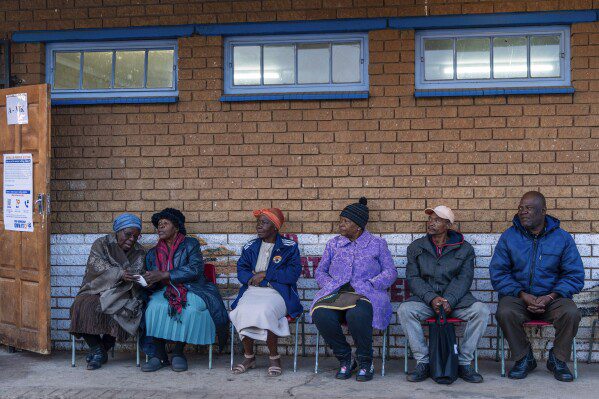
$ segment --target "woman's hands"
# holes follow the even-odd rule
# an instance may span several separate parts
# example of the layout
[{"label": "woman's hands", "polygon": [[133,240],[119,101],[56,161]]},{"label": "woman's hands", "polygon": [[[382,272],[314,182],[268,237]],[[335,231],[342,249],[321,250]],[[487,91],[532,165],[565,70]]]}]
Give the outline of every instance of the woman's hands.
[{"label": "woman's hands", "polygon": [[134,274],[128,271],[124,271],[124,273],[121,277],[121,280],[128,283],[133,282],[137,282],[137,280],[134,276]]},{"label": "woman's hands", "polygon": [[260,284],[264,279],[266,275],[266,272],[258,272],[260,273],[256,273],[248,282],[248,285],[253,286],[259,286]]},{"label": "woman's hands", "polygon": [[148,284],[148,285],[152,285],[160,281],[170,279],[170,273],[166,271],[152,270],[154,271],[148,271],[144,274],[144,278]]}]

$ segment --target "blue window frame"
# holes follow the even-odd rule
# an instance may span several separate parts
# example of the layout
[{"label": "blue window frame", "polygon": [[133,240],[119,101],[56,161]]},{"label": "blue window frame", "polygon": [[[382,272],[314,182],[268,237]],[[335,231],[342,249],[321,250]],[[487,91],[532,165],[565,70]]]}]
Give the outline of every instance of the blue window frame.
[{"label": "blue window frame", "polygon": [[52,43],[46,46],[46,81],[50,84],[53,103],[78,104],[90,103],[173,102],[178,97],[177,66],[177,40],[153,40],[151,41]]},{"label": "blue window frame", "polygon": [[457,89],[472,90],[486,88],[495,88],[502,89],[517,88],[570,87],[570,28],[566,26],[544,26],[537,27],[484,28],[478,29],[426,30],[416,32],[416,46],[415,68],[416,90],[436,90]]},{"label": "blue window frame", "polygon": [[286,93],[355,92],[368,92],[368,33],[363,33],[342,34],[318,34],[265,36],[229,37],[225,39],[225,73],[224,92],[231,95]]}]

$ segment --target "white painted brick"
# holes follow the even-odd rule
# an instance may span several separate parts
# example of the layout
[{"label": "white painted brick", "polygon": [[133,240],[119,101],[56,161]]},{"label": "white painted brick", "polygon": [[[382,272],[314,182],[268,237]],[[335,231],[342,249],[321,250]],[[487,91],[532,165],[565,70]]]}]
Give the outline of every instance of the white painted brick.
[{"label": "white painted brick", "polygon": [[77,291],[80,286],[82,281],[82,277],[68,276],[51,276],[51,286],[56,287],[77,287]]},{"label": "white painted brick", "polygon": [[84,235],[85,239],[85,243],[92,244],[99,238],[103,237],[107,234],[88,234]]},{"label": "white painted brick", "polygon": [[411,234],[385,234],[381,236],[390,244],[401,244],[408,245],[413,241],[412,236]]},{"label": "white painted brick", "polygon": [[317,244],[319,243],[319,235],[313,234],[298,234],[297,236],[299,245]]},{"label": "white painted brick", "polygon": [[490,264],[492,258],[490,257],[486,257],[480,256],[482,257],[476,257],[475,262],[476,267],[481,267],[488,268]]},{"label": "white painted brick", "polygon": [[592,245],[592,256],[597,257],[599,257],[599,245]]},{"label": "white painted brick", "polygon": [[54,244],[80,244],[85,243],[85,235],[75,234],[60,234],[56,235],[56,234],[51,236],[51,240],[50,241],[51,245]]},{"label": "white painted brick", "polygon": [[50,259],[52,265],[60,265],[64,266],[73,265],[86,265],[88,256],[82,255],[51,255]]},{"label": "white painted brick", "polygon": [[464,234],[464,239],[473,245],[478,244],[496,244],[500,236],[500,234]]},{"label": "white painted brick", "polygon": [[228,243],[231,244],[243,245],[247,243],[249,241],[257,237],[256,236],[255,234],[232,234],[228,236]]},{"label": "white painted brick", "polygon": [[599,268],[599,257],[582,257],[583,264],[585,268]]},{"label": "white painted brick", "polygon": [[476,257],[488,257],[492,256],[492,249],[491,245],[484,245],[478,244],[473,246],[475,253]]},{"label": "white painted brick", "polygon": [[217,246],[224,245],[228,243],[228,235],[226,234],[199,234],[198,237],[205,241],[208,245],[212,245]]},{"label": "white painted brick", "polygon": [[69,244],[61,244],[59,245],[51,245],[51,255],[88,255],[91,249],[91,245]]},{"label": "white painted brick", "polygon": [[138,242],[143,246],[147,248],[150,248],[155,246],[158,240],[158,235],[156,234],[143,234],[140,238]]},{"label": "white painted brick", "polygon": [[54,297],[61,297],[70,296],[70,287],[64,287],[52,286],[51,289],[51,296]]},{"label": "white painted brick", "polygon": [[592,254],[591,245],[577,245],[577,248],[581,256],[591,256]]},{"label": "white painted brick", "polygon": [[302,256],[320,256],[323,254],[324,250],[324,245],[303,245],[300,251]]},{"label": "white painted brick", "polygon": [[336,234],[322,234],[318,236],[318,242],[321,244],[325,244],[330,240],[337,236]]},{"label": "white painted brick", "polygon": [[51,266],[51,276],[78,276],[82,277],[84,275],[86,267],[84,266]]},{"label": "white painted brick", "polygon": [[574,234],[574,237],[576,244],[588,244],[599,245],[599,234]]}]

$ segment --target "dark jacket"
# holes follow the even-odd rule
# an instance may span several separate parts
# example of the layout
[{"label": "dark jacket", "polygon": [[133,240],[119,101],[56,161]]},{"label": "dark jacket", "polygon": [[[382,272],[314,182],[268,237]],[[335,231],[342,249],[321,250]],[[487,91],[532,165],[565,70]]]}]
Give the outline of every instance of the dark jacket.
[{"label": "dark jacket", "polygon": [[[228,314],[217,286],[210,282],[206,281],[204,274],[204,263],[199,241],[195,238],[186,236],[184,241],[180,244],[175,253],[173,259],[173,268],[170,272],[170,280],[174,283],[183,283],[188,290],[197,295],[203,299],[212,318],[216,328],[219,347],[224,348],[228,339]],[[146,257],[146,267],[148,271],[157,270],[156,249],[152,248],[148,253]]]},{"label": "dark jacket", "polygon": [[473,247],[463,239],[463,235],[450,229],[446,243],[441,249],[441,255],[437,256],[437,250],[428,235],[414,241],[407,249],[407,257],[406,278],[412,295],[407,301],[420,301],[429,305],[435,297],[440,296],[447,299],[452,309],[465,308],[477,301],[470,291],[474,275],[474,263],[475,255]]},{"label": "dark jacket", "polygon": [[502,234],[496,247],[489,267],[491,280],[494,289],[499,292],[500,297],[507,296],[517,296],[522,291],[536,296],[540,296],[555,292],[566,298],[570,298],[582,290],[584,283],[584,270],[581,258],[572,236],[560,227],[560,222],[557,218],[547,215],[545,219],[545,230],[535,237],[525,229],[516,215],[513,219],[513,225]]},{"label": "dark jacket", "polygon": [[[272,251],[271,258],[266,273],[265,279],[261,282],[260,286],[265,287],[269,285],[279,293],[285,301],[287,312],[291,317],[296,318],[302,314],[303,308],[298,293],[296,284],[298,280],[302,270],[298,245],[292,240],[287,239],[277,235],[276,241]],[[231,306],[232,310],[236,307],[239,300],[247,289],[249,280],[253,277],[262,241],[261,239],[257,238],[245,244],[237,264],[237,276],[242,286],[236,299]]]}]

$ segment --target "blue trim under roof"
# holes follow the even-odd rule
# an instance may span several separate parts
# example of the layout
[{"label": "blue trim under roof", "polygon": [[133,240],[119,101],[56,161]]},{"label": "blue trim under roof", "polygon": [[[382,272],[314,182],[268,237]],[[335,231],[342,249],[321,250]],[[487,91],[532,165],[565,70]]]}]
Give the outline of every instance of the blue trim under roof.
[{"label": "blue trim under roof", "polygon": [[80,29],[70,30],[57,30],[23,31],[13,33],[11,40],[18,43],[53,42],[70,42],[93,41],[116,40],[164,39],[169,39],[181,37],[190,37],[194,32],[194,25],[175,25],[173,26],[149,26],[139,27],[117,28]]},{"label": "blue trim under roof", "polygon": [[388,29],[387,18],[369,18],[365,19],[347,19],[325,20],[293,21],[247,23],[213,24],[195,25],[195,32],[200,35],[207,36],[230,36],[253,35],[293,34],[312,33],[322,33],[359,32],[384,29]]},{"label": "blue trim under roof", "polygon": [[430,90],[416,91],[414,95],[416,98],[437,97],[463,97],[486,96],[513,95],[556,94],[571,94],[575,92],[574,87],[542,87],[538,88],[508,88],[504,89],[498,88],[489,89],[459,90]]},{"label": "blue trim under roof", "polygon": [[570,11],[553,11],[509,13],[469,14],[434,16],[389,18],[389,27],[397,29],[431,29],[454,28],[495,27],[498,26],[507,27],[511,26],[554,25],[562,25],[576,23],[593,22],[598,20],[598,10],[574,10]]},{"label": "blue trim under roof", "polygon": [[347,92],[341,93],[337,92],[337,93],[298,93],[274,94],[240,95],[225,95],[220,98],[220,101],[225,102],[238,102],[261,101],[272,101],[295,100],[332,100],[365,99],[369,97],[369,92]]},{"label": "blue trim under roof", "polygon": [[89,98],[67,99],[51,99],[51,106],[70,105],[85,105],[108,104],[136,104],[159,103],[174,103],[178,101],[178,97],[132,97],[110,98]]}]

